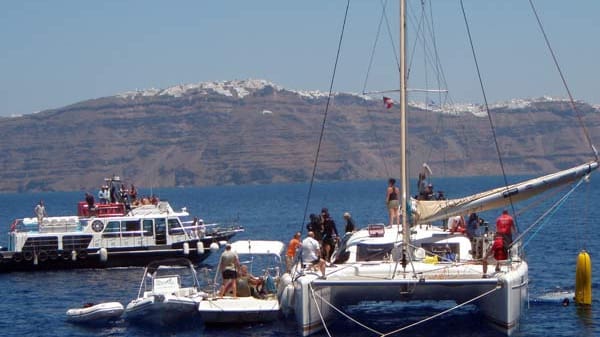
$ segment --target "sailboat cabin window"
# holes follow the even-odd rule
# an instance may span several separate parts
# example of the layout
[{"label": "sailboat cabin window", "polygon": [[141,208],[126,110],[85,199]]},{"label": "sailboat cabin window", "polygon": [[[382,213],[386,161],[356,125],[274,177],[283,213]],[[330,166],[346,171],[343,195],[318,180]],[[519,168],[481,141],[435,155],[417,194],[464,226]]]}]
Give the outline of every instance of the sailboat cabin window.
[{"label": "sailboat cabin window", "polygon": [[383,260],[384,256],[388,255],[389,256],[391,252],[394,247],[394,243],[378,244],[368,244],[359,243],[357,246],[357,254],[356,261],[366,261]]}]

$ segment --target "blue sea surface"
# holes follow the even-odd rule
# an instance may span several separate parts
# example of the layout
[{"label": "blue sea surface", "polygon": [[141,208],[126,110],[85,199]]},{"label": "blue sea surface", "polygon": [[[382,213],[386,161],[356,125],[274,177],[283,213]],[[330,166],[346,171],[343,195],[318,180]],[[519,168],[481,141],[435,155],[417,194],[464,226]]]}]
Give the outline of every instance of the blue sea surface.
[{"label": "blue sea surface", "polygon": [[[190,322],[182,326],[159,329],[139,327],[122,320],[107,325],[90,327],[71,324],[65,321],[67,310],[87,302],[119,301],[125,305],[136,296],[143,268],[118,268],[105,270],[84,270],[37,272],[19,272],[0,274],[0,333],[5,336],[256,336],[299,336],[293,318],[265,324],[218,327],[206,327],[200,322]],[[379,222],[387,222],[387,212],[384,204],[386,181],[354,181],[315,184],[307,206],[308,184],[273,184],[269,185],[139,190],[140,195],[153,193],[170,202],[174,208],[187,207],[192,215],[197,215],[207,222],[229,222],[237,217],[246,230],[234,239],[266,239],[288,241],[295,231],[302,230],[309,213],[318,213],[322,207],[327,207],[341,229],[343,212],[350,211],[359,226]],[[551,217],[532,230],[525,240],[526,257],[529,263],[529,304],[513,336],[600,336],[600,304],[596,295],[592,307],[581,307],[573,304],[564,307],[559,303],[542,303],[535,300],[541,295],[560,290],[574,291],[576,257],[584,247],[592,256],[593,290],[598,291],[598,259],[595,255],[600,248],[598,221],[600,217],[600,182],[593,178],[590,183],[583,184]],[[382,333],[394,331],[455,305],[448,303],[364,303],[346,308],[347,313],[362,323]],[[33,217],[33,208],[39,199],[45,200],[48,215],[71,215],[76,213],[76,203],[82,199],[85,191],[44,193],[0,194],[0,226],[6,234],[13,218]],[[503,336],[485,322],[475,307],[468,306],[403,331],[393,336]],[[436,188],[443,189],[448,197],[457,197],[502,185],[502,179],[498,177],[436,179]],[[557,198],[552,198],[516,207],[519,229],[523,230],[536,220]],[[375,334],[344,318],[327,323],[331,335],[348,337],[371,336]],[[214,268],[219,254],[212,254],[200,268]],[[492,224],[499,211],[481,214]],[[1,235],[0,246],[7,246],[7,236]],[[316,336],[328,335],[324,331]]]}]

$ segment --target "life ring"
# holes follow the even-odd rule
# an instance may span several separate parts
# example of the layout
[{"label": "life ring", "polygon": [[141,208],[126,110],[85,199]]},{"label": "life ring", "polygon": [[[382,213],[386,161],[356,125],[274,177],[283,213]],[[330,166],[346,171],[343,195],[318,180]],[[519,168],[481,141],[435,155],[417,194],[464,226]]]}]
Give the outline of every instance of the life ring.
[{"label": "life ring", "polygon": [[77,254],[77,258],[82,260],[86,258],[88,254],[86,250],[80,250]]},{"label": "life ring", "polygon": [[17,253],[13,254],[13,261],[16,263],[20,263],[23,259],[23,255],[20,253]]},{"label": "life ring", "polygon": [[40,262],[44,262],[48,260],[48,253],[46,251],[42,250],[37,255],[39,263]]},{"label": "life ring", "polygon": [[52,250],[48,252],[49,259],[52,260],[56,260],[58,257],[58,252],[54,250]]},{"label": "life ring", "polygon": [[104,228],[104,223],[100,220],[94,220],[91,225],[93,230],[96,232],[101,232]]},{"label": "life ring", "polygon": [[30,251],[25,251],[24,250],[23,255],[24,260],[29,261],[31,261],[33,258],[34,257],[32,252]]}]

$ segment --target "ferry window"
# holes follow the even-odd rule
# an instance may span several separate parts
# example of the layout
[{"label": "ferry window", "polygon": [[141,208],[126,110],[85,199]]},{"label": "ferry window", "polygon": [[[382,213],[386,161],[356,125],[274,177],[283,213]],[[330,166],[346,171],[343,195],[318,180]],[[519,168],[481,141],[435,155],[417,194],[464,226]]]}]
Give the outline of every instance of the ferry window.
[{"label": "ferry window", "polygon": [[146,236],[152,236],[153,234],[153,221],[150,219],[145,219],[142,224],[143,226],[143,235]]},{"label": "ferry window", "polygon": [[109,221],[107,224],[102,236],[105,238],[114,237],[118,237],[120,236],[121,226],[120,221]]},{"label": "ferry window", "polygon": [[123,236],[141,236],[140,229],[140,221],[138,220],[134,220],[132,221],[125,221],[123,225],[124,229]]},{"label": "ferry window", "polygon": [[183,229],[178,219],[168,219],[168,223],[169,233],[171,235],[179,235],[183,234]]}]

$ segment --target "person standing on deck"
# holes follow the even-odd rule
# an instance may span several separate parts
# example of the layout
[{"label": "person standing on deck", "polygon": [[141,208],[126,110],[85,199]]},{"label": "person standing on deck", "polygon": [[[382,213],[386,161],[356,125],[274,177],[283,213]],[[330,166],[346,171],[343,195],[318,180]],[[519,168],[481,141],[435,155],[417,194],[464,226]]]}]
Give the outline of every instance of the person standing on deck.
[{"label": "person standing on deck", "polygon": [[504,239],[504,243],[507,247],[511,245],[513,240],[512,237],[513,232],[516,232],[516,228],[512,216],[509,215],[508,210],[504,209],[501,215],[497,218],[496,223],[496,232],[502,235]]},{"label": "person standing on deck", "polygon": [[300,232],[296,232],[294,236],[289,242],[286,253],[286,270],[288,273],[291,271],[291,267],[292,267],[296,256],[298,248],[301,247],[302,244],[300,240],[301,238],[301,234]]},{"label": "person standing on deck", "polygon": [[388,186],[386,192],[386,204],[388,209],[389,217],[389,226],[400,223],[399,216],[399,197],[400,191],[395,185],[396,181],[393,177],[388,180]]},{"label": "person standing on deck", "polygon": [[237,270],[239,270],[240,266],[239,260],[237,254],[231,250],[231,245],[227,243],[225,250],[222,254],[220,258],[219,267],[221,274],[222,272],[223,285],[220,292],[220,297],[223,297],[230,287],[232,287],[232,293],[234,298],[237,297]]},{"label": "person standing on deck", "polygon": [[345,212],[343,215],[344,220],[345,218],[346,224],[345,229],[345,233],[351,233],[355,232],[356,228],[356,226],[354,221],[352,218],[350,213],[349,212]]},{"label": "person standing on deck", "polygon": [[40,200],[38,204],[35,206],[34,211],[35,214],[37,218],[38,224],[38,228],[42,225],[43,219],[43,218],[47,216],[46,211],[43,200]]}]

